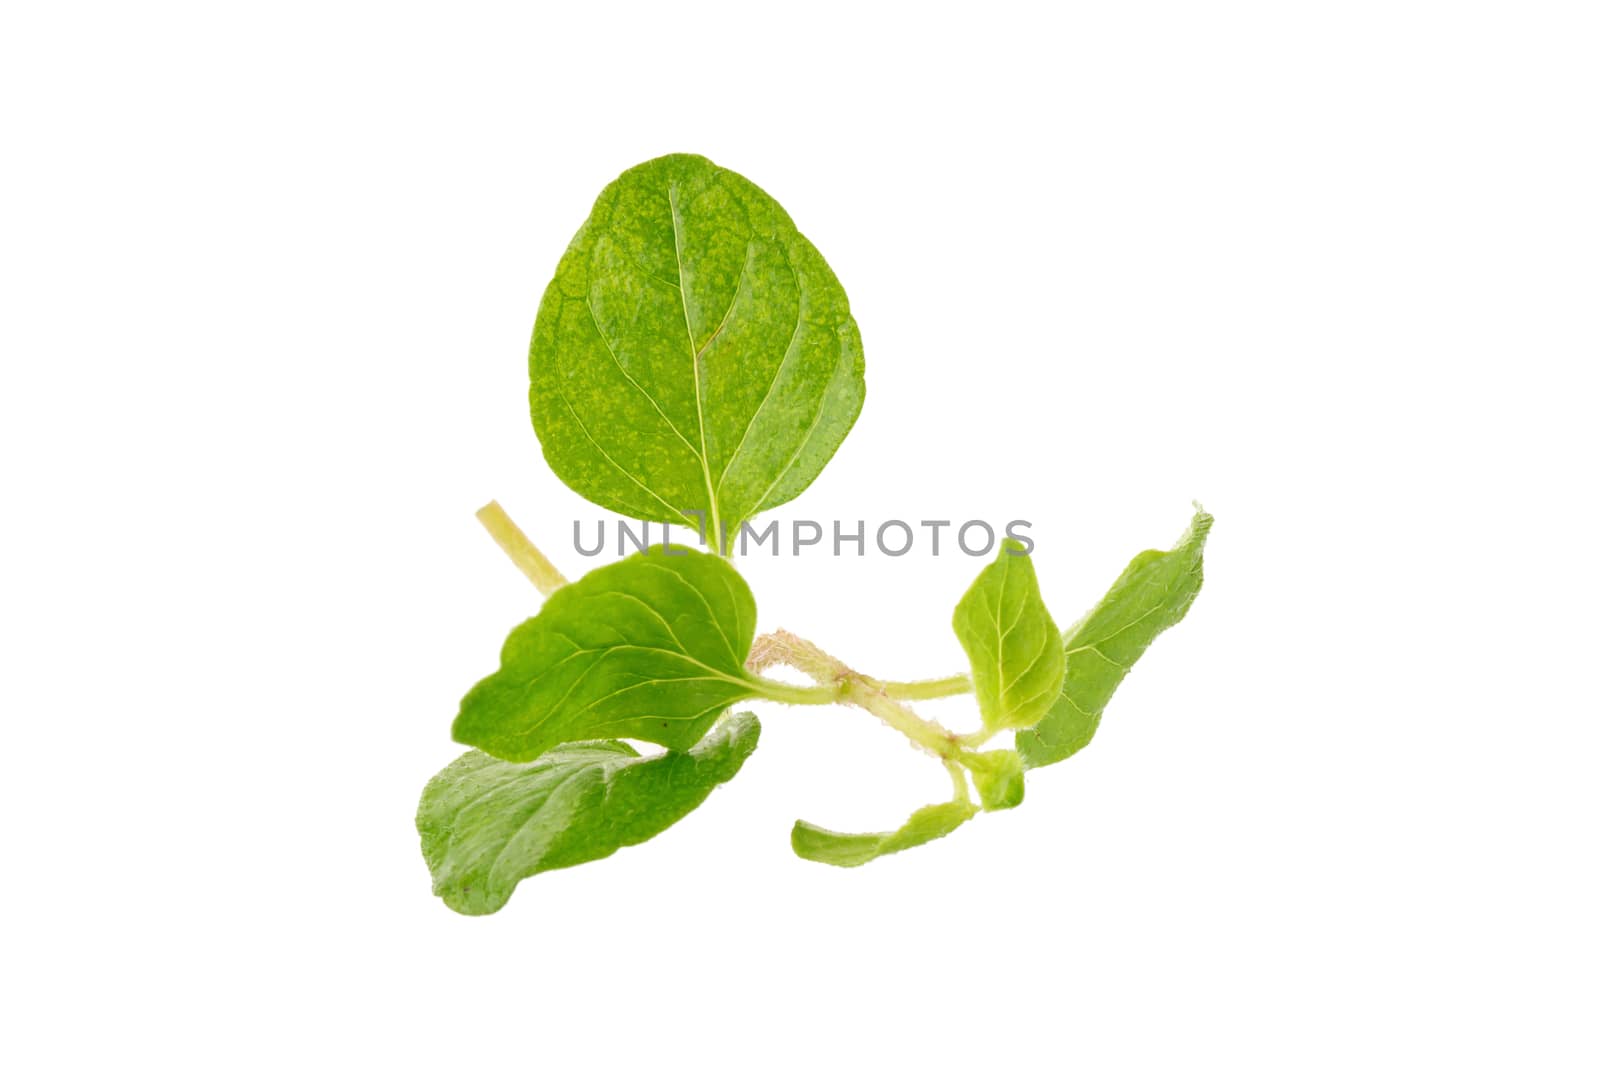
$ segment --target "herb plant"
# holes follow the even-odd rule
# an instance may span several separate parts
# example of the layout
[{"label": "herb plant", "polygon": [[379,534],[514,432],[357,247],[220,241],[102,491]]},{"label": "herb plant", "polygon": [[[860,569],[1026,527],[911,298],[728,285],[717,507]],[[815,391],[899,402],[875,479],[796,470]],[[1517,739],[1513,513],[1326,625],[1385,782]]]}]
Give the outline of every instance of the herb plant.
[{"label": "herb plant", "polygon": [[[851,867],[947,835],[977,814],[1021,804],[1026,771],[1066,759],[1091,741],[1110,695],[1155,637],[1184,616],[1202,584],[1202,551],[1212,518],[1199,509],[1174,549],[1137,555],[1102,600],[1063,633],[1046,608],[1028,554],[1008,539],[955,607],[953,624],[970,672],[926,681],[892,682],[857,672],[808,641],[782,630],[756,636],[756,599],[728,558],[740,523],[801,493],[818,475],[856,421],[864,399],[862,345],[844,291],[823,258],[774,200],[747,180],[698,156],[672,154],[635,167],[607,186],[561,260],[539,308],[530,351],[531,416],[547,462],[574,491],[627,517],[698,528],[709,552],[661,544],[567,582],[495,503],[478,513],[492,535],[547,598],[541,612],[514,628],[502,648],[499,668],[465,694],[452,736],[474,748],[427,783],[416,819],[435,892],[453,909],[470,915],[498,911],[524,877],[605,857],[666,830],[737,773],[757,745],[761,725],[739,702],[854,705],[877,717],[944,764],[953,785],[951,799],[919,808],[897,830],[846,834],[796,821],[790,840],[799,857]],[[910,709],[908,703],[971,692],[983,726],[958,735]],[[764,676],[775,665],[796,668],[815,684],[799,687]],[[650,742],[663,750],[643,755],[626,741]],[[1009,730],[1012,746],[984,747]]]}]

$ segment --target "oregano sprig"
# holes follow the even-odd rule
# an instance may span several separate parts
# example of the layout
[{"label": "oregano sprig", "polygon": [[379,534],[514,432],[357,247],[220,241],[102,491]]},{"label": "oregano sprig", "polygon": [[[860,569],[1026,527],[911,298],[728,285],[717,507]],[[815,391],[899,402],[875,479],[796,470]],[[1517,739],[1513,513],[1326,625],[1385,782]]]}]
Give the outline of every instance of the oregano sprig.
[{"label": "oregano sprig", "polygon": [[[842,288],[821,256],[772,198],[745,179],[700,157],[675,154],[632,168],[605,189],[563,257],[541,303],[530,350],[531,413],[546,459],[562,480],[585,497],[627,516],[705,529],[708,552],[658,546],[568,581],[495,502],[477,513],[492,537],[546,599],[541,610],[511,631],[496,669],[465,694],[453,728],[454,739],[474,747],[428,783],[416,819],[436,892],[456,911],[477,915],[500,909],[524,877],[600,858],[661,833],[735,775],[755,748],[760,724],[740,703],[844,704],[873,715],[946,767],[952,796],[915,809],[896,830],[845,834],[796,820],[790,844],[803,859],[852,867],[948,835],[979,813],[1020,805],[1027,771],[1066,758],[1089,743],[1111,694],[1156,636],[1182,618],[1201,586],[1203,549],[1212,519],[1200,509],[1173,550],[1140,553],[1097,605],[1063,633],[1049,612],[1024,546],[1006,540],[955,607],[952,624],[968,659],[966,672],[901,683],[864,674],[808,640],[781,629],[757,635],[756,597],[731,563],[732,535],[743,520],[797,496],[820,472],[852,427],[865,397],[860,337]],[[983,726],[961,735],[912,709],[912,703],[973,693]],[[812,684],[793,685],[767,676],[777,666],[796,670]],[[629,740],[662,746],[655,754],[640,753]],[[1014,744],[985,747],[1009,730]]]}]

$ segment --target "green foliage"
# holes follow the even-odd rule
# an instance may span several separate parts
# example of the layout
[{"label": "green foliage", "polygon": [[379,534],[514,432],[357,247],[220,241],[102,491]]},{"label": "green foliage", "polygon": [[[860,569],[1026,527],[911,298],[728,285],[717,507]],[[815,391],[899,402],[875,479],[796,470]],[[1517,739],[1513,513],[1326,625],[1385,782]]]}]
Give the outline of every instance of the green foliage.
[{"label": "green foliage", "polygon": [[694,155],[669,155],[630,169],[604,190],[562,259],[539,307],[530,353],[532,418],[548,463],[567,485],[596,503],[632,517],[683,524],[689,511],[714,528],[737,532],[739,522],[794,498],[814,480],[848,433],[864,402],[861,341],[843,289],[827,264],[775,200],[745,178]]},{"label": "green foliage", "polygon": [[1034,729],[1017,732],[1016,745],[1027,768],[1041,767],[1067,758],[1088,744],[1097,730],[1103,711],[1114,691],[1155,638],[1184,617],[1203,584],[1203,549],[1214,518],[1198,509],[1186,533],[1170,551],[1147,550],[1135,557],[1099,603],[1064,635],[1069,667],[1056,702]]},{"label": "green foliage", "polygon": [[1024,796],[1024,768],[1018,753],[1010,750],[995,750],[975,753],[965,759],[964,764],[969,769],[984,810],[1000,810],[1020,805]]},{"label": "green foliage", "polygon": [[947,835],[971,818],[979,810],[967,802],[956,800],[922,807],[912,814],[903,826],[892,832],[847,834],[828,830],[804,821],[796,821],[791,832],[791,847],[800,858],[842,867],[859,866],[882,856],[908,849]]},{"label": "green foliage", "polygon": [[[427,784],[415,819],[436,894],[459,913],[485,914],[500,910],[523,878],[596,860],[656,836],[741,770],[761,731],[754,715],[728,710],[740,700],[849,704],[870,712],[942,762],[952,780],[952,799],[918,808],[896,831],[846,834],[796,821],[790,844],[805,859],[849,868],[946,836],[980,812],[1014,808],[1024,800],[1024,771],[1064,759],[1089,743],[1111,694],[1156,635],[1182,618],[1200,589],[1203,547],[1213,519],[1201,511],[1175,549],[1138,555],[1100,603],[1063,635],[1046,609],[1030,557],[1009,539],[962,596],[951,619],[972,674],[907,683],[887,682],[851,669],[813,644],[781,630],[757,638],[755,597],[724,555],[740,522],[797,496],[833,456],[860,412],[864,391],[860,337],[840,282],[778,204],[749,181],[698,156],[672,155],[634,167],[605,188],[559,264],[539,309],[529,356],[531,415],[549,465],[575,491],[628,517],[705,528],[711,554],[661,547],[593,570],[570,585],[496,504],[478,512],[496,541],[549,599],[504,642],[499,667],[463,697],[452,736],[473,747]],[[983,728],[961,735],[919,715],[904,702],[974,693]],[[815,684],[795,687],[762,675],[776,665],[800,670]],[[1015,748],[981,749],[996,732],[1014,730]],[[658,744],[665,750],[643,756],[623,738]]]},{"label": "green foliage", "polygon": [[761,728],[753,714],[734,715],[687,751],[642,756],[622,741],[586,741],[559,745],[528,764],[503,762],[475,750],[461,756],[432,780],[424,790],[417,817],[424,856],[433,874],[434,890],[451,908],[464,914],[488,914],[503,906],[521,880],[541,872],[586,863],[655,836],[698,806],[717,785],[732,778],[756,746]]},{"label": "green foliage", "polygon": [[743,667],[754,635],[755,603],[747,585],[725,560],[684,549],[676,556],[659,546],[603,567],[554,592],[540,613],[514,629],[503,646],[500,669],[477,684],[464,698],[453,731],[455,739],[505,760],[530,761],[562,741],[632,737],[681,750],[697,741],[726,707],[757,690]]},{"label": "green foliage", "polygon": [[952,624],[971,664],[973,684],[985,727],[991,731],[1033,726],[1048,712],[1059,691],[1067,659],[1060,635],[1042,600],[1031,559],[1017,541],[1005,540],[994,562],[984,569],[957,605]]}]

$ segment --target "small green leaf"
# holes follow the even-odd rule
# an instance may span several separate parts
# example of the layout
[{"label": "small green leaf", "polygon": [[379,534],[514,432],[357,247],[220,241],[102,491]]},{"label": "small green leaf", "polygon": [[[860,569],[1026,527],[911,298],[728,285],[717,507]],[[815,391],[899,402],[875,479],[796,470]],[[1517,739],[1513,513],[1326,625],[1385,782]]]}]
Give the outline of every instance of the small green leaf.
[{"label": "small green leaf", "polygon": [[804,821],[797,821],[792,829],[791,846],[800,858],[842,867],[859,866],[879,857],[911,848],[949,834],[980,810],[969,803],[957,800],[920,808],[910,816],[905,825],[893,832],[848,834],[831,831]]},{"label": "small green leaf", "polygon": [[1059,692],[1066,659],[1060,635],[1043,602],[1031,561],[1017,541],[1005,540],[996,559],[983,570],[957,605],[952,625],[971,662],[973,685],[985,727],[990,731],[1033,726],[1047,713]]},{"label": "small green leaf", "polygon": [[699,739],[724,709],[753,692],[754,684],[743,666],[753,640],[756,614],[753,597],[744,581],[724,559],[680,548],[670,554],[660,546],[595,570],[552,594],[538,614],[515,628],[503,645],[500,670],[481,681],[464,697],[452,731],[455,739],[505,760],[530,761],[560,742],[624,737],[645,740],[682,751]]},{"label": "small green leaf", "polygon": [[655,836],[701,804],[717,785],[732,778],[756,746],[761,728],[754,715],[742,712],[730,718],[689,750],[643,757],[622,741],[591,741],[559,745],[531,763],[506,763],[476,751],[461,756],[427,784],[416,816],[424,857],[433,875],[434,892],[451,908],[464,914],[489,914],[503,906],[521,880],[546,871],[594,861]]},{"label": "small green leaf", "polygon": [[1001,810],[1019,805],[1024,797],[1023,765],[1017,753],[1007,748],[970,754],[962,761],[970,771],[984,810]]},{"label": "small green leaf", "polygon": [[636,518],[735,531],[742,520],[794,498],[817,476],[852,427],[865,399],[861,342],[844,291],[823,258],[774,199],[746,179],[697,155],[668,155],[632,168],[606,187],[566,252],[541,302],[530,350],[531,414],[548,463],[567,485],[596,503]]},{"label": "small green leaf", "polygon": [[1198,510],[1187,532],[1170,551],[1148,550],[1135,557],[1101,601],[1064,635],[1068,669],[1055,704],[1034,729],[1016,733],[1016,745],[1027,768],[1039,767],[1063,760],[1087,745],[1094,735],[1107,702],[1130,669],[1157,636],[1184,617],[1203,582],[1203,549],[1214,517]]}]

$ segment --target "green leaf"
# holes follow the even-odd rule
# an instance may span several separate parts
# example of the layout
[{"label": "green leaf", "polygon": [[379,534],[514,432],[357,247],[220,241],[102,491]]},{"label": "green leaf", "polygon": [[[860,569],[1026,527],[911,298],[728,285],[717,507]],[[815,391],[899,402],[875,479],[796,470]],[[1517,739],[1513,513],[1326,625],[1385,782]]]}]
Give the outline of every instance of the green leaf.
[{"label": "green leaf", "polygon": [[986,566],[957,605],[952,625],[971,662],[973,685],[985,727],[990,731],[1033,726],[1047,713],[1059,692],[1066,661],[1061,637],[1042,600],[1031,560],[1016,540],[1004,540],[995,561]]},{"label": "green leaf", "polygon": [[451,908],[464,914],[489,914],[503,906],[521,880],[546,871],[597,860],[657,835],[701,804],[717,785],[732,778],[756,746],[761,728],[754,715],[741,713],[731,717],[688,751],[641,756],[623,741],[591,741],[560,745],[530,763],[506,763],[476,751],[461,756],[427,784],[416,816],[424,857],[433,875],[434,892]]},{"label": "green leaf", "polygon": [[1017,732],[1016,745],[1027,768],[1044,766],[1069,757],[1089,743],[1098,727],[1104,708],[1119,684],[1152,641],[1163,631],[1182,619],[1201,588],[1203,577],[1203,548],[1214,517],[1198,509],[1187,532],[1170,551],[1148,550],[1135,557],[1101,601],[1064,635],[1068,669],[1055,704],[1033,730]]},{"label": "green leaf", "polygon": [[804,821],[797,821],[792,829],[791,846],[800,858],[842,867],[859,866],[879,857],[921,845],[950,833],[980,810],[969,803],[957,800],[923,807],[912,814],[904,826],[894,832],[848,834],[831,831]]},{"label": "green leaf", "polygon": [[700,738],[724,709],[758,688],[743,667],[754,636],[756,606],[747,585],[725,560],[678,547],[672,554],[660,546],[595,570],[552,594],[538,614],[514,629],[503,646],[500,669],[477,684],[464,698],[453,728],[453,738],[505,760],[530,761],[560,742],[623,737],[641,739],[682,751]]},{"label": "green leaf", "polygon": [[684,512],[702,513],[686,523],[736,531],[740,521],[796,497],[815,478],[851,429],[865,398],[861,342],[845,293],[820,253],[802,236],[777,202],[743,177],[694,155],[669,155],[632,168],[607,187],[564,255],[541,302],[530,351],[531,413],[546,459],[567,485],[596,503],[635,518],[685,524]]},{"label": "green leaf", "polygon": [[1015,807],[1021,803],[1024,797],[1023,764],[1017,753],[1011,750],[1001,749],[970,754],[962,760],[971,773],[984,810],[998,810]]}]

